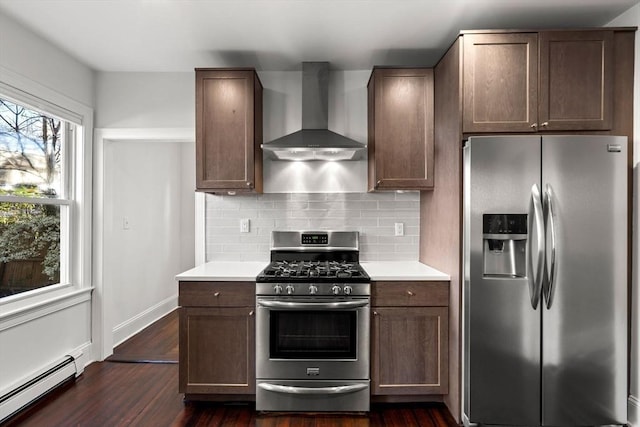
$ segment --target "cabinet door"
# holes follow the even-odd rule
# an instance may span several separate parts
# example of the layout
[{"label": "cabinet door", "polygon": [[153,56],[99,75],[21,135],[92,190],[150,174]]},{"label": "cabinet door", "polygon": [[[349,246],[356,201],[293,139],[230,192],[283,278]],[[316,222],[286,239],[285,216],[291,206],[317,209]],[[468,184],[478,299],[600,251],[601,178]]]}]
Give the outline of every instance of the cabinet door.
[{"label": "cabinet door", "polygon": [[255,151],[254,72],[234,70],[197,70],[196,75],[196,185],[198,190],[230,190],[249,191],[255,188]]},{"label": "cabinet door", "polygon": [[613,79],[613,31],[552,31],[541,32],[539,37],[540,49],[540,78],[539,113],[540,129],[552,131],[561,130],[610,130],[612,125]]},{"label": "cabinet door", "polygon": [[444,394],[448,393],[448,309],[444,307],[373,307],[372,348],[372,395],[411,395]]},{"label": "cabinet door", "polygon": [[369,117],[369,169],[369,190],[421,190],[433,188],[433,149],[434,145],[433,124],[433,69],[424,69],[375,69],[373,75],[373,91],[369,90],[369,102],[373,112]]},{"label": "cabinet door", "polygon": [[179,319],[179,392],[193,394],[255,394],[255,330],[254,311],[253,307],[227,308],[199,308],[181,307]]},{"label": "cabinet door", "polygon": [[537,33],[507,33],[505,34],[464,34],[463,39],[463,132],[469,133],[482,132],[531,132],[536,130],[537,116],[538,60]]}]

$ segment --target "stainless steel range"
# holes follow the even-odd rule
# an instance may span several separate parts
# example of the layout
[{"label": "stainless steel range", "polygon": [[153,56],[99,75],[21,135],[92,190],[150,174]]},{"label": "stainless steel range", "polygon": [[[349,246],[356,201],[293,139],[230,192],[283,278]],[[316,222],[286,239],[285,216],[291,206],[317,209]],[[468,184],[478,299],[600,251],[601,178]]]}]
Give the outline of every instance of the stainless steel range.
[{"label": "stainless steel range", "polygon": [[263,411],[369,411],[369,330],[370,278],[359,264],[358,232],[330,231],[273,231],[272,235],[271,262],[257,277],[256,294],[256,372],[257,384],[256,409]]}]

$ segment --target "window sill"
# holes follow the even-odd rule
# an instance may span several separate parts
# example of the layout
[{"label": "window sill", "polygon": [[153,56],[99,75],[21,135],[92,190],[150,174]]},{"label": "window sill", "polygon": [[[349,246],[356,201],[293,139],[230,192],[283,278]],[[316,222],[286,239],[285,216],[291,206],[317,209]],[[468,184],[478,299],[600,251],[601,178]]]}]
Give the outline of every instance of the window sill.
[{"label": "window sill", "polygon": [[19,325],[47,315],[84,302],[90,301],[91,297],[92,287],[82,288],[78,289],[71,285],[54,285],[43,289],[35,294],[32,292],[25,296],[17,295],[13,297],[6,297],[0,304],[0,332]]}]

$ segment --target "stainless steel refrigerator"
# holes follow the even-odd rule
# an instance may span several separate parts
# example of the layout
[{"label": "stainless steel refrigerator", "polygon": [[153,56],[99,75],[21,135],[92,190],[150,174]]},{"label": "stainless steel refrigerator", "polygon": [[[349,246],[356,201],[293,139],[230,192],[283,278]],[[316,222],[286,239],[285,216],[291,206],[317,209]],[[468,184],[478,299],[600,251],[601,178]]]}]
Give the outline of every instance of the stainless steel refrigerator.
[{"label": "stainless steel refrigerator", "polygon": [[627,424],[627,296],[628,288],[627,137],[595,136],[498,136],[469,138],[464,149],[464,203],[463,376],[464,380],[463,417],[465,424],[528,426],[580,426]]}]

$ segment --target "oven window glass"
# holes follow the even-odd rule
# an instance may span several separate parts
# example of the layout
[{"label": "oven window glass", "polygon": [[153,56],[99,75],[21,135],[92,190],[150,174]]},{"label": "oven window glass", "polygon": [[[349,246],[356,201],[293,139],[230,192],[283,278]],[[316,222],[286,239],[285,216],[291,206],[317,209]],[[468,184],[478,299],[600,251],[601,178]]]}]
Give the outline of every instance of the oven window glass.
[{"label": "oven window glass", "polygon": [[270,357],[281,359],[356,359],[357,335],[357,311],[284,311],[270,310]]}]

